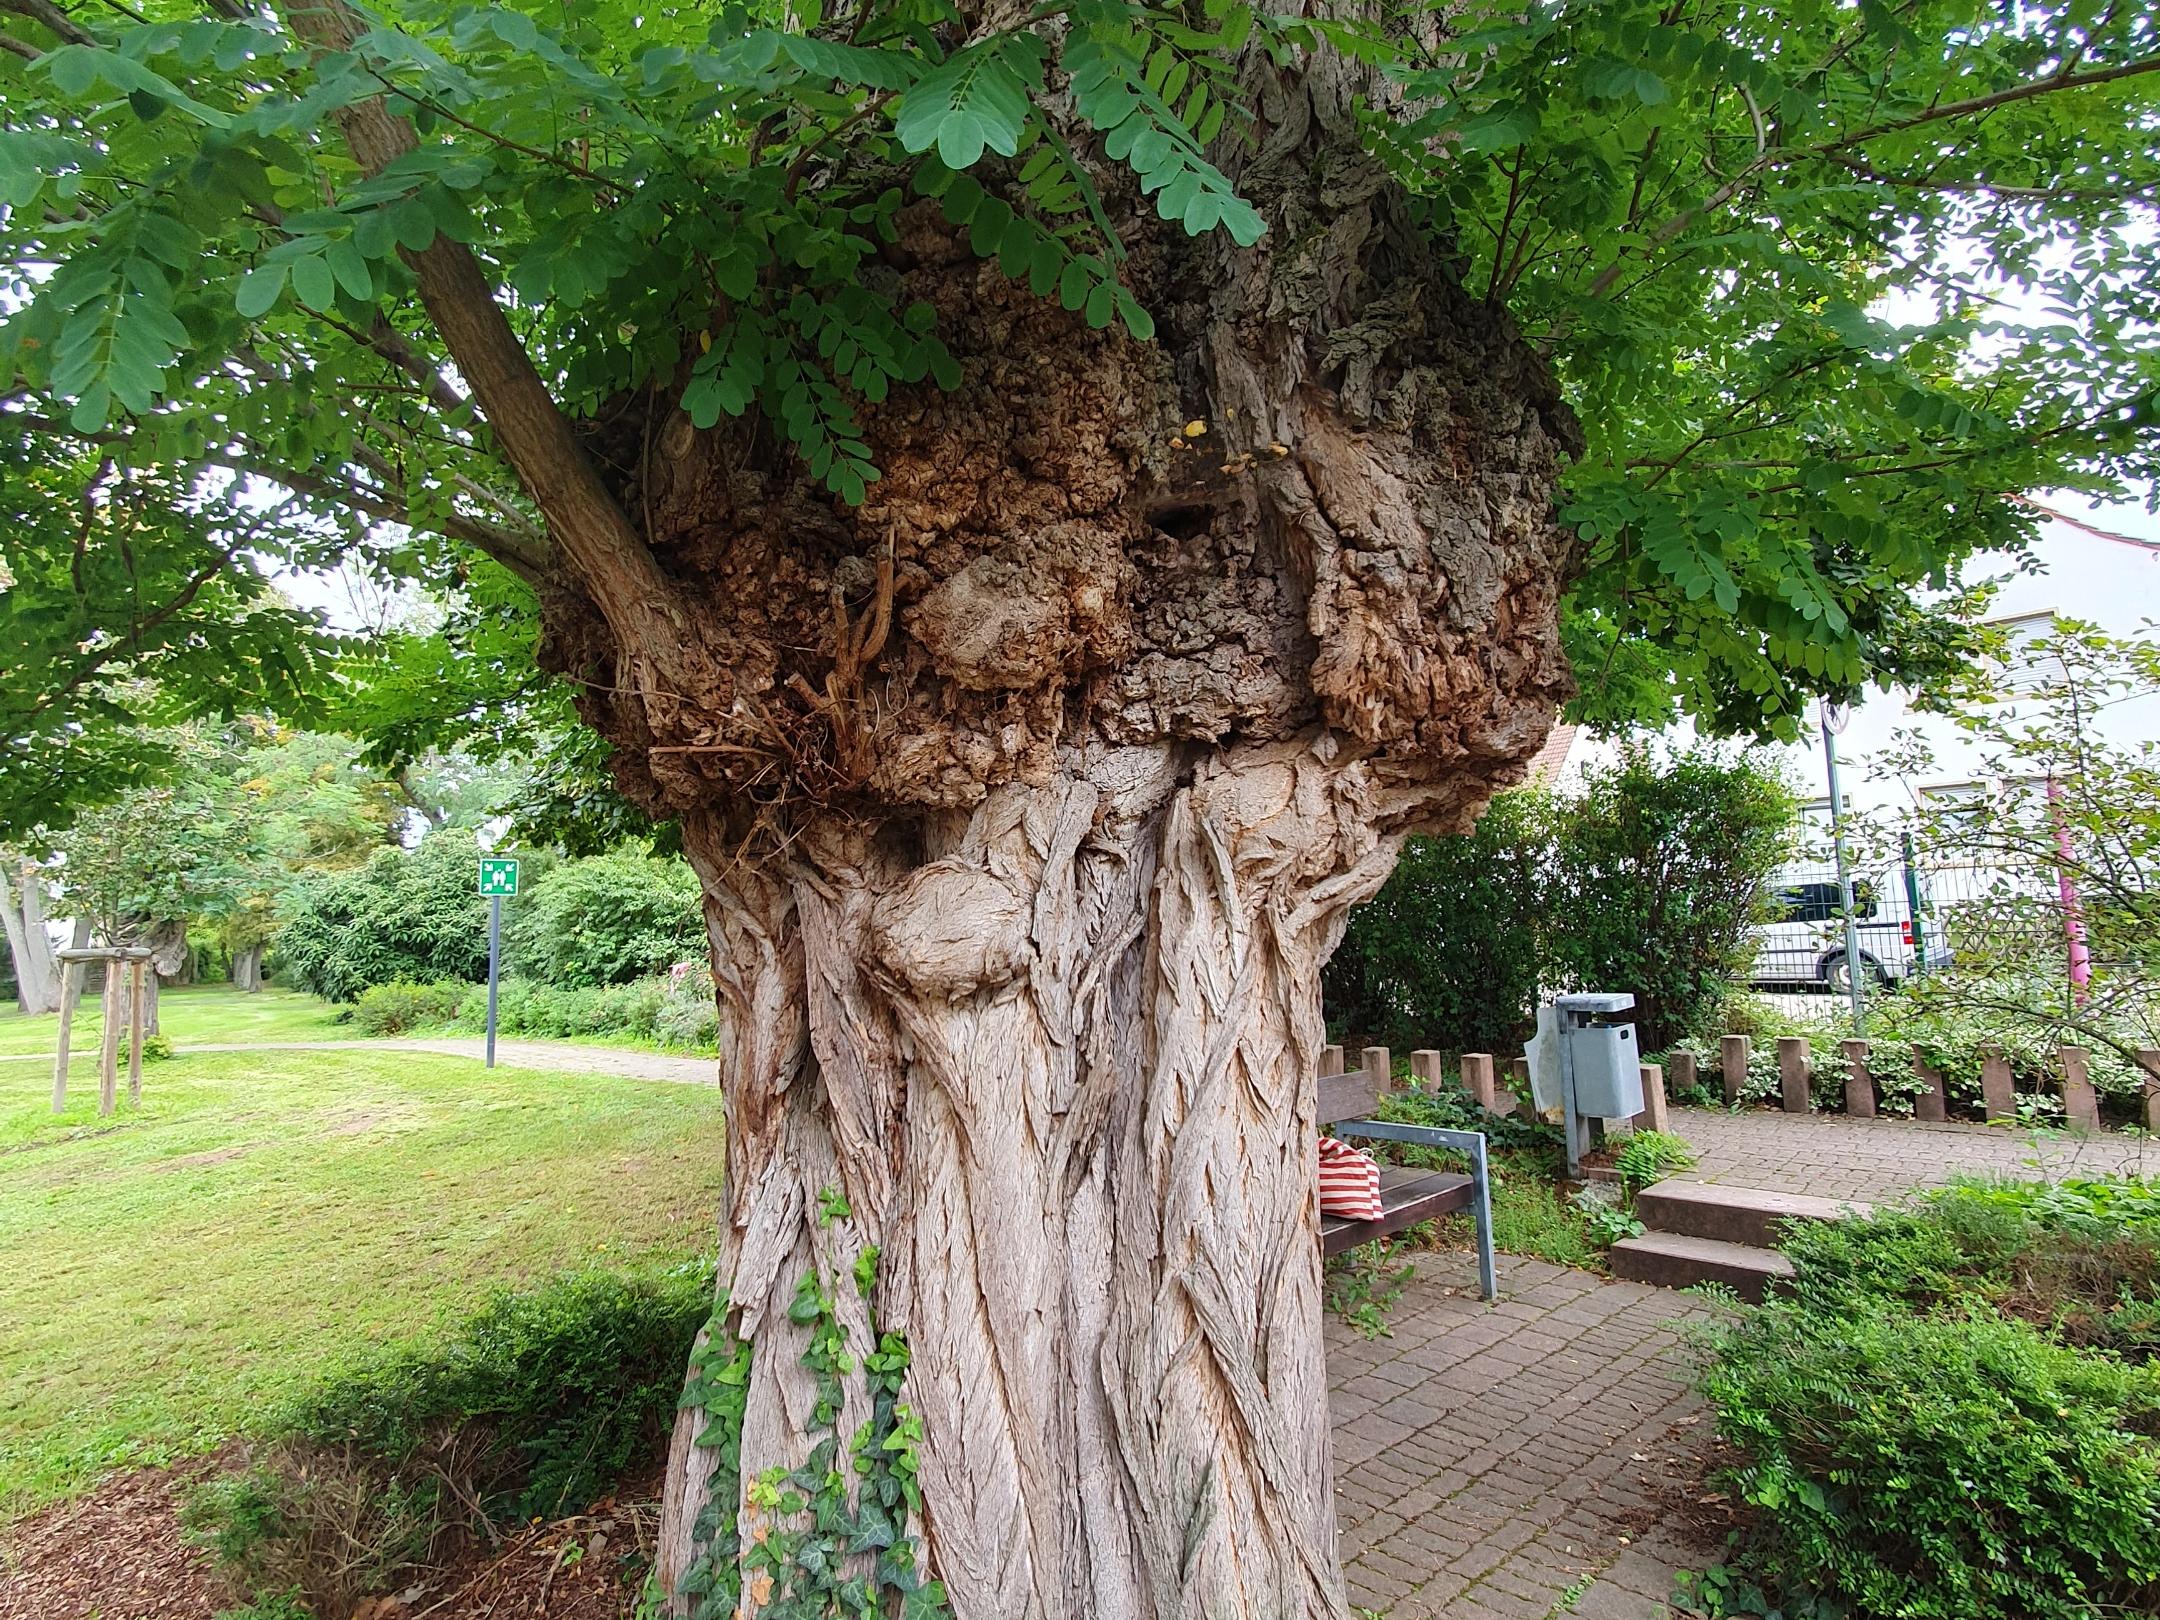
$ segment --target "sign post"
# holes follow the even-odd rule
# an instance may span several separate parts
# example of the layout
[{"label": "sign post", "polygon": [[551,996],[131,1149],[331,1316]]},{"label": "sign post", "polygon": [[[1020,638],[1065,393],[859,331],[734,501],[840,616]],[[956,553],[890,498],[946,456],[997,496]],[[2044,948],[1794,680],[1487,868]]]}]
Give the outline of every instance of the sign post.
[{"label": "sign post", "polygon": [[495,1066],[502,903],[504,896],[514,896],[518,891],[519,872],[517,858],[484,857],[479,860],[479,892],[490,901],[485,1067]]}]

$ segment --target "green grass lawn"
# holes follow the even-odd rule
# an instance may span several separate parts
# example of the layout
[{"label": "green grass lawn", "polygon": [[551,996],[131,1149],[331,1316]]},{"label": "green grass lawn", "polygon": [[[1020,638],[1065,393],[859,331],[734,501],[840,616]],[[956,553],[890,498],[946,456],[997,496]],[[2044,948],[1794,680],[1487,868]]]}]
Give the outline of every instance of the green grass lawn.
[{"label": "green grass lawn", "polygon": [[104,1469],[213,1446],[271,1400],[363,1343],[423,1333],[474,1305],[490,1287],[582,1264],[687,1256],[706,1247],[721,1175],[721,1109],[717,1092],[664,1083],[480,1067],[470,1060],[399,1052],[281,1052],[185,1055],[149,1068],[142,1108],[101,1122],[88,1102],[55,1119],[43,1065],[0,1063],[0,1518],[81,1487]]},{"label": "green grass lawn", "polygon": [[[351,1039],[360,1036],[358,1029],[335,1022],[338,1008],[318,997],[295,991],[269,988],[250,994],[222,985],[164,989],[160,997],[160,1029],[178,1047],[196,1044]],[[0,1014],[0,1057],[52,1053],[57,1039],[57,1015],[26,1016],[11,1008]],[[102,1031],[101,1006],[95,994],[84,997],[71,1026],[70,1052],[96,1051]]]}]

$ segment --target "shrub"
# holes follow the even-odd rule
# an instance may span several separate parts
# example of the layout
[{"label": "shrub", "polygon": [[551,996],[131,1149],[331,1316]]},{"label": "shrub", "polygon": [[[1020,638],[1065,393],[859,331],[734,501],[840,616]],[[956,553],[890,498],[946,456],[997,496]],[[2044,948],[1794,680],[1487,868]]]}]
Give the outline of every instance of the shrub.
[{"label": "shrub", "polygon": [[[687,965],[668,974],[651,976],[621,986],[564,988],[515,979],[502,982],[498,997],[498,1031],[504,1034],[559,1038],[623,1037],[677,1050],[711,1052],[717,1041],[717,1012],[709,970]],[[474,1032],[485,1027],[485,996],[469,995],[457,1006],[456,1021],[458,1028]]]},{"label": "shrub", "polygon": [[199,1486],[182,1511],[189,1537],[210,1552],[224,1583],[260,1616],[347,1614],[361,1597],[393,1585],[404,1570],[429,1559],[446,1531],[508,1517],[558,1515],[608,1492],[639,1452],[658,1444],[672,1420],[691,1346],[712,1308],[712,1267],[702,1262],[632,1272],[578,1271],[525,1291],[500,1293],[445,1338],[376,1350],[325,1373],[311,1390],[271,1414],[252,1462]]},{"label": "shrub", "polygon": [[470,995],[484,1006],[485,993],[475,993],[475,986],[451,979],[425,985],[399,980],[370,987],[361,993],[353,1007],[352,1021],[370,1036],[394,1036],[413,1029],[452,1022],[458,1014],[460,1005]]},{"label": "shrub", "polygon": [[1764,1515],[1736,1549],[1734,1592],[1757,1587],[1785,1605],[1814,1593],[1865,1615],[2090,1617],[2119,1610],[2160,1613],[2160,1324],[2160,1182],[2113,1180],[1961,1185],[1866,1219],[1792,1226],[1782,1242],[1796,1269],[1787,1296],[1756,1314],[1710,1331],[1704,1385],[1725,1436],[1747,1454],[1730,1483]]},{"label": "shrub", "polygon": [[[150,1034],[145,1036],[143,1043],[143,1061],[147,1063],[169,1060],[175,1055],[175,1049],[170,1038],[162,1034]],[[129,1062],[132,1046],[131,1033],[124,1033],[120,1037],[118,1051],[120,1062]]]},{"label": "shrub", "polygon": [[675,962],[704,951],[706,945],[700,884],[686,862],[624,851],[563,862],[540,879],[517,908],[509,926],[510,958],[522,975],[561,987],[589,987],[621,984],[665,969]]},{"label": "shrub", "polygon": [[401,980],[416,983],[484,979],[487,962],[487,906],[477,893],[477,849],[469,830],[446,829],[427,838],[414,851],[392,848],[377,851],[363,868],[304,879],[279,904],[283,927],[277,942],[279,978],[337,1002],[353,1002],[369,987]]},{"label": "shrub", "polygon": [[1786,854],[1794,818],[1793,797],[1773,771],[1750,758],[1705,747],[1657,758],[1632,748],[1611,768],[1591,772],[1574,799],[1527,791],[1500,795],[1472,833],[1410,842],[1395,875],[1370,904],[1354,912],[1324,981],[1331,1028],[1378,1037],[1397,1047],[1508,1051],[1521,1045],[1540,995],[1574,989],[1627,991],[1636,995],[1641,1046],[1652,1052],[1713,1022],[1730,980],[1745,969],[1764,885]]},{"label": "shrub", "polygon": [[310,1620],[313,1616],[350,1615],[364,1598],[391,1583],[400,1571],[425,1559],[441,1529],[439,1480],[384,1479],[346,1448],[327,1449],[280,1444],[268,1447],[242,1470],[210,1478],[183,1500],[179,1516],[186,1539],[206,1550],[221,1585],[243,1600],[243,1607],[223,1611],[218,1620]]},{"label": "shrub", "polygon": [[1547,951],[1552,982],[1561,989],[1632,991],[1641,1046],[1654,1050],[1694,1030],[1747,966],[1764,884],[1788,853],[1795,816],[1794,797],[1773,769],[1707,746],[1657,757],[1631,746],[1612,767],[1587,772],[1581,796],[1562,814],[1545,914],[1553,919]]},{"label": "shrub", "polygon": [[439,1424],[481,1425],[487,1436],[486,1455],[472,1467],[479,1486],[490,1496],[506,1498],[520,1516],[555,1514],[598,1498],[616,1480],[639,1444],[671,1420],[692,1341],[712,1309],[711,1265],[689,1264],[640,1274],[595,1270],[567,1274],[528,1291],[498,1293],[446,1340],[385,1349],[333,1371],[284,1418],[294,1433],[327,1444],[345,1444],[396,1465],[414,1458]]},{"label": "shrub", "polygon": [[2160,1456],[2145,1435],[2160,1418],[2160,1370],[2078,1353],[2021,1322],[1976,1314],[1918,1315],[1879,1305],[1828,1313],[1794,1305],[1770,1305],[1720,1330],[1704,1385],[1724,1435],[1749,1456],[1731,1482],[1762,1514],[1744,1557],[1767,1587],[1826,1591],[1861,1613],[1923,1617],[2091,1617],[2116,1604],[2151,1611],[2160,1591]]}]

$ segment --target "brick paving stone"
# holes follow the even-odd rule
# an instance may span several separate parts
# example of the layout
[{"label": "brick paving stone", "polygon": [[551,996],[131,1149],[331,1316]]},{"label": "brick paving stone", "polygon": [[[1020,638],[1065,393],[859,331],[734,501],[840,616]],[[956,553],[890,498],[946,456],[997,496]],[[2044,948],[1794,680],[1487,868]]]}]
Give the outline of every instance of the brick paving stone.
[{"label": "brick paving stone", "polygon": [[1646,1620],[1665,1614],[1674,1570],[1708,1563],[1712,1551],[1643,1532],[1659,1511],[1662,1464],[1707,1440],[1707,1424],[1675,1426],[1698,1412],[1676,1326],[1709,1307],[1673,1294],[1534,1261],[1502,1257],[1503,1301],[1490,1307],[1475,1298],[1468,1256],[1427,1254],[1390,1314],[1391,1336],[1370,1342],[1331,1321],[1329,1348],[1342,1555],[1353,1605],[1398,1620],[1546,1620],[1573,1591],[1573,1613],[1599,1620]]}]

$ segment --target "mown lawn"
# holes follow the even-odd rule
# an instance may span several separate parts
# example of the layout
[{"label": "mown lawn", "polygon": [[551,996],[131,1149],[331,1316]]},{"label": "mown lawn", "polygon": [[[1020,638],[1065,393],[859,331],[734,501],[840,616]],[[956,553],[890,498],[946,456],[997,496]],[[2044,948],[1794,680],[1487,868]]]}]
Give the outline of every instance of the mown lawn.
[{"label": "mown lawn", "polygon": [[[317,997],[297,991],[269,988],[250,994],[221,985],[164,989],[160,997],[159,1029],[177,1045],[359,1038],[360,1030],[335,1022],[339,1009]],[[58,1029],[57,1015],[25,1016],[11,1007],[0,1015],[0,1057],[53,1053]],[[70,1052],[96,1051],[102,1031],[101,1007],[95,992],[85,996],[71,1025]]]},{"label": "mown lawn", "polygon": [[419,1334],[468,1309],[491,1287],[582,1264],[687,1257],[706,1247],[721,1174],[721,1112],[717,1093],[677,1084],[482,1067],[470,1060],[405,1052],[275,1052],[184,1055],[148,1068],[142,1108],[101,1123],[93,1099],[55,1120],[42,1064],[0,1063],[0,1519],[82,1486],[104,1469],[213,1446],[268,1402],[363,1342]]}]

